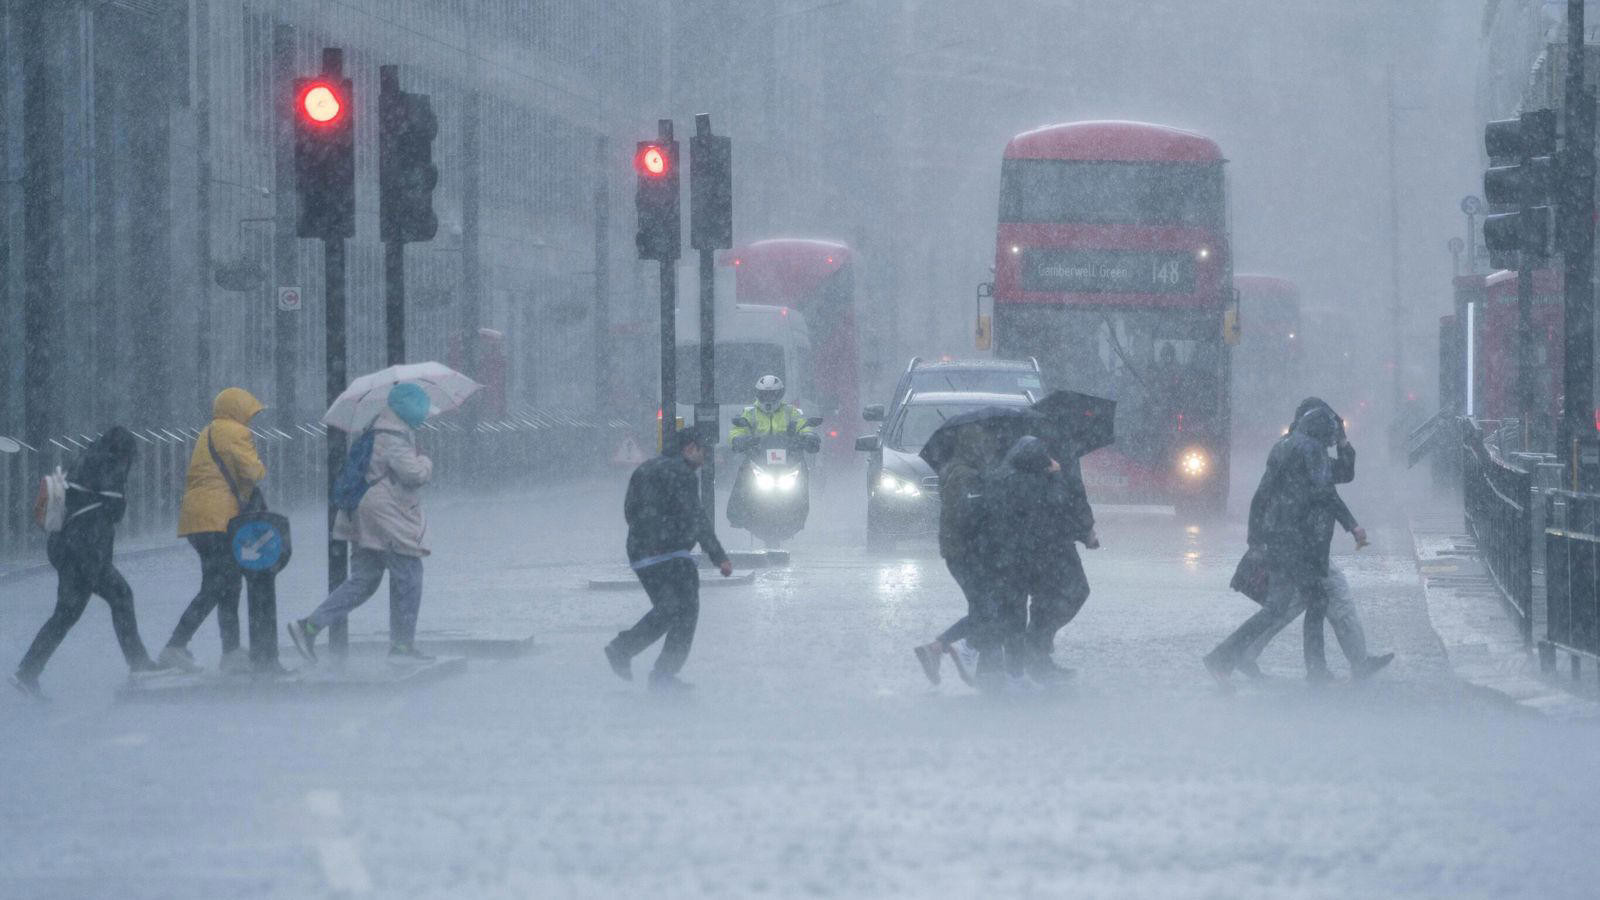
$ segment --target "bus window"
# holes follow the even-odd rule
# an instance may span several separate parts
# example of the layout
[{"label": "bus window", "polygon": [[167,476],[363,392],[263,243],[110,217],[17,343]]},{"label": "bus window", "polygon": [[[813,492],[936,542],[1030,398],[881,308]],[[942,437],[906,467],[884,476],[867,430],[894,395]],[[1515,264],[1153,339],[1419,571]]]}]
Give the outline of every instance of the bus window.
[{"label": "bus window", "polygon": [[1223,172],[1221,165],[1194,163],[1135,163],[1062,160],[1014,159],[1003,162],[1000,221],[1006,223],[1148,224],[1217,227],[1224,225]]}]

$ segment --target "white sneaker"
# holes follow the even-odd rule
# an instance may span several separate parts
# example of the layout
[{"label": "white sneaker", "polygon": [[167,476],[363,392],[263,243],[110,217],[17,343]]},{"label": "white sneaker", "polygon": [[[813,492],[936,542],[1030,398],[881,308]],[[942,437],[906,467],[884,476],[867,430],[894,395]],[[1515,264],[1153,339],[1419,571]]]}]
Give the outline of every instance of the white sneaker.
[{"label": "white sneaker", "polygon": [[224,653],[219,664],[219,671],[225,674],[246,674],[251,672],[253,667],[247,651],[243,648],[239,647]]},{"label": "white sneaker", "polygon": [[962,681],[969,686],[976,686],[975,674],[977,669],[978,651],[963,639],[946,648],[951,656],[958,674]]},{"label": "white sneaker", "polygon": [[186,673],[194,674],[202,671],[202,667],[195,661],[191,653],[185,648],[173,646],[167,646],[159,653],[157,662]]}]

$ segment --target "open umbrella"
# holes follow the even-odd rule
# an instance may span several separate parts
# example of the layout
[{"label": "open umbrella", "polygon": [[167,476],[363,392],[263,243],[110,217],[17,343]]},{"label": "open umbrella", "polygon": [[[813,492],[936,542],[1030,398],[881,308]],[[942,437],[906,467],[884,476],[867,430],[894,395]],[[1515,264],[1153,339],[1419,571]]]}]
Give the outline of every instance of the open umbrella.
[{"label": "open umbrella", "polygon": [[1115,440],[1114,422],[1116,401],[1068,390],[1056,390],[1034,404],[1033,410],[1046,420],[1046,430],[1040,436],[1048,440],[1064,455],[1082,456],[1112,444]]},{"label": "open umbrella", "polygon": [[932,434],[919,452],[919,456],[937,472],[954,456],[957,444],[957,433],[963,426],[977,425],[994,438],[993,446],[1001,454],[1019,438],[1026,435],[1042,436],[1049,423],[1033,409],[1025,407],[1001,407],[991,406],[956,415],[943,422]]},{"label": "open umbrella", "polygon": [[431,402],[430,415],[455,410],[483,385],[437,361],[393,366],[355,379],[335,401],[322,418],[324,424],[352,433],[360,432],[372,423],[386,405],[390,389],[400,383],[413,383],[422,388]]}]

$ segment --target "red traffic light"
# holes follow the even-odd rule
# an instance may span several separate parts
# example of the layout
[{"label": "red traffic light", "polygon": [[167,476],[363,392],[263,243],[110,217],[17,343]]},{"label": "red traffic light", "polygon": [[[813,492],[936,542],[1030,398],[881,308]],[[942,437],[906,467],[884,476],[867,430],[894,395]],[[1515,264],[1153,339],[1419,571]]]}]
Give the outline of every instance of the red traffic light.
[{"label": "red traffic light", "polygon": [[663,148],[659,145],[650,144],[640,148],[636,156],[635,162],[636,168],[640,174],[652,177],[660,177],[668,174],[669,166],[667,156]]},{"label": "red traffic light", "polygon": [[319,124],[332,124],[340,118],[343,112],[343,103],[338,93],[330,84],[323,82],[313,82],[301,93],[299,106],[303,115],[312,122]]}]

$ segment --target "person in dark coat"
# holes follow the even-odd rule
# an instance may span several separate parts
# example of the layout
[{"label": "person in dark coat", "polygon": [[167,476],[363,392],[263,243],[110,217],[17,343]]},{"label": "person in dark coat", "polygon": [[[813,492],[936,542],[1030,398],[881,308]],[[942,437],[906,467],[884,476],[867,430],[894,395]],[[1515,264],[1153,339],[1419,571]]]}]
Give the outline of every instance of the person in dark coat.
[{"label": "person in dark coat", "polygon": [[651,689],[669,691],[692,687],[677,677],[689,654],[697,624],[699,577],[692,551],[698,542],[725,578],[732,574],[731,562],[717,538],[709,516],[700,504],[697,471],[704,461],[704,452],[694,431],[676,431],[665,438],[662,454],[641,464],[631,476],[623,507],[628,528],[626,551],[629,562],[649,596],[652,607],[633,627],[620,633],[603,649],[609,664],[620,678],[632,680],[631,659],[664,635],[665,641],[650,677]]},{"label": "person in dark coat", "polygon": [[940,666],[944,653],[950,654],[963,681],[973,683],[973,672],[955,646],[963,640],[980,653],[990,650],[993,613],[990,607],[997,579],[992,560],[993,549],[987,545],[982,513],[983,472],[992,457],[992,439],[983,428],[975,424],[962,427],[956,434],[954,454],[939,472],[940,503],[939,550],[967,602],[969,611],[931,642],[912,649],[930,682],[940,684]]},{"label": "person in dark coat", "polygon": [[[1321,632],[1321,610],[1327,609],[1329,582],[1329,543],[1335,518],[1357,527],[1335,488],[1336,464],[1326,451],[1340,441],[1341,424],[1337,415],[1325,404],[1310,397],[1289,434],[1274,446],[1252,504],[1249,540],[1264,552],[1268,573],[1268,596],[1260,609],[1203,659],[1208,671],[1222,683],[1249,655],[1251,648],[1306,609],[1318,610],[1307,618]],[[1356,652],[1352,665],[1360,676],[1381,667],[1389,659],[1367,657],[1363,640],[1344,645],[1347,653]],[[1353,449],[1337,470],[1338,477],[1353,476]],[[1321,657],[1321,643],[1307,640],[1307,647]],[[1315,673],[1318,661],[1307,655],[1308,673]],[[1341,616],[1349,598],[1347,587],[1340,598]]]},{"label": "person in dark coat", "polygon": [[1041,438],[1022,437],[1009,450],[986,499],[995,532],[996,564],[1005,590],[996,605],[1006,656],[1006,670],[1011,676],[1032,675],[1039,681],[1056,681],[1069,673],[1055,666],[1050,657],[1055,633],[1078,613],[1090,593],[1075,542],[1098,546],[1093,530],[1093,520],[1079,476],[1074,486]]},{"label": "person in dark coat", "polygon": [[127,665],[133,673],[158,671],[166,667],[152,661],[138,632],[132,590],[113,563],[115,528],[124,515],[126,482],[136,451],[136,438],[127,430],[117,425],[95,440],[68,473],[64,526],[48,538],[47,555],[58,574],[57,606],[42,627],[26,652],[13,679],[14,686],[32,696],[43,697],[37,680],[52,654],[83,613],[92,594],[99,594],[110,607],[114,631]]}]

